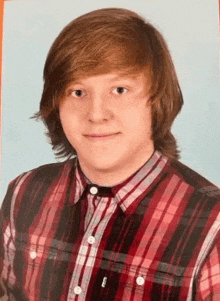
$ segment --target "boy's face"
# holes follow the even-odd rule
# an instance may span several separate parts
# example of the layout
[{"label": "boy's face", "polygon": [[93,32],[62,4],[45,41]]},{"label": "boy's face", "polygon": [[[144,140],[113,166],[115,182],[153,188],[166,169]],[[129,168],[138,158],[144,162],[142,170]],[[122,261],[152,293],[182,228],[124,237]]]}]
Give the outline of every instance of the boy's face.
[{"label": "boy's face", "polygon": [[64,132],[72,146],[76,149],[80,164],[85,173],[93,179],[93,175],[100,175],[108,177],[108,174],[127,174],[128,176],[134,172],[145,163],[153,151],[153,143],[151,139],[151,109],[149,103],[149,96],[148,92],[150,85],[143,73],[133,76],[122,76],[116,73],[108,73],[108,74],[85,77],[75,82],[68,86],[64,97],[60,104],[60,117]]}]

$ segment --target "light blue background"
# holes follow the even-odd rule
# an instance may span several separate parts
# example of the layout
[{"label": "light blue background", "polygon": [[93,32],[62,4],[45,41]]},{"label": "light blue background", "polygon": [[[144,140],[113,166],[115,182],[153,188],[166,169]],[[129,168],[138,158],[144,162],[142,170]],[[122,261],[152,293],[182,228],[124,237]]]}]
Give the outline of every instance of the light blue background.
[{"label": "light blue background", "polygon": [[56,161],[44,134],[44,126],[40,123],[29,119],[38,109],[42,88],[42,72],[46,56],[50,46],[57,35],[66,24],[76,17],[91,10],[103,7],[121,7],[134,10],[152,22],[164,35],[169,45],[182,89],[185,102],[183,109],[175,123],[173,132],[177,136],[182,154],[182,162],[200,173],[214,183],[220,186],[220,97],[219,74],[219,61],[218,0],[152,0],[118,1],[82,0],[74,1],[40,0],[32,1],[10,1],[5,3],[3,59],[2,97],[3,101],[2,112],[2,132],[1,197],[5,194],[8,182],[21,173],[43,164]]}]

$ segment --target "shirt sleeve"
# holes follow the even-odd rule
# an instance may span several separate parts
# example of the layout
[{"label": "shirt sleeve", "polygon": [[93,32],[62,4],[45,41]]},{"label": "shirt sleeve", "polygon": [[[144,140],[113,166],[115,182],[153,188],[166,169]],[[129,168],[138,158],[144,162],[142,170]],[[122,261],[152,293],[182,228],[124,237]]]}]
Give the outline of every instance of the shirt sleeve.
[{"label": "shirt sleeve", "polygon": [[14,181],[10,183],[0,211],[0,301],[6,301],[10,300],[10,293],[13,289],[15,282],[15,276],[13,270],[13,257],[15,253],[15,247],[14,240],[12,235],[10,219],[11,207],[11,201],[13,193],[13,187],[15,183]]},{"label": "shirt sleeve", "polygon": [[3,242],[3,217],[0,209],[0,300],[7,300],[7,296],[4,294],[6,294],[4,285],[3,284],[2,274],[3,268],[4,251]]},{"label": "shirt sleeve", "polygon": [[7,271],[5,271],[9,268],[9,264],[7,262],[6,264],[5,256],[5,252],[4,233],[4,221],[2,211],[0,211],[0,299],[1,301],[8,300],[9,300],[8,298],[6,285],[4,283],[5,274],[7,274]]},{"label": "shirt sleeve", "polygon": [[210,254],[206,260],[201,270],[200,276],[199,276],[197,285],[196,300],[201,301],[219,301],[220,299],[220,244],[219,239],[218,239]]}]

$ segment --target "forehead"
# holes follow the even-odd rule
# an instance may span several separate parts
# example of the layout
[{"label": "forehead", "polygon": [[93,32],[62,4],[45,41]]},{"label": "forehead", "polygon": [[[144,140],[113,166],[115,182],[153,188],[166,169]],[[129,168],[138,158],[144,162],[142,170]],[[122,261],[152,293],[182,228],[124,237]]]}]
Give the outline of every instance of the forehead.
[{"label": "forehead", "polygon": [[83,74],[85,75],[78,76],[73,79],[72,83],[80,83],[93,82],[99,84],[100,81],[104,82],[104,83],[121,81],[138,82],[149,82],[149,78],[146,73],[147,72],[141,71],[137,72],[129,73],[123,71],[121,72],[113,72],[101,74],[89,75]]}]

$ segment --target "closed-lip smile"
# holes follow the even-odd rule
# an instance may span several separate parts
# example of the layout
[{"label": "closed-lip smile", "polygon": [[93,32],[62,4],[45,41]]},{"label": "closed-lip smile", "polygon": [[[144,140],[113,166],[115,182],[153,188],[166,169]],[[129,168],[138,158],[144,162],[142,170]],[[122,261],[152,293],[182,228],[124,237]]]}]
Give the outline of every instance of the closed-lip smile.
[{"label": "closed-lip smile", "polygon": [[88,138],[94,139],[98,139],[105,138],[119,134],[119,132],[115,132],[117,133],[107,133],[95,134],[95,133],[83,135],[86,136]]}]

